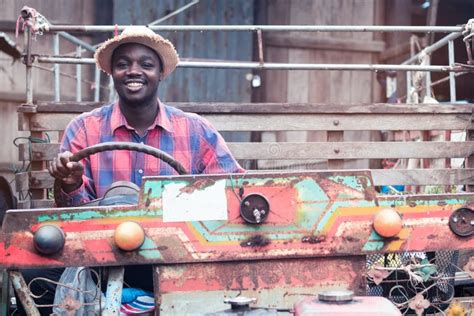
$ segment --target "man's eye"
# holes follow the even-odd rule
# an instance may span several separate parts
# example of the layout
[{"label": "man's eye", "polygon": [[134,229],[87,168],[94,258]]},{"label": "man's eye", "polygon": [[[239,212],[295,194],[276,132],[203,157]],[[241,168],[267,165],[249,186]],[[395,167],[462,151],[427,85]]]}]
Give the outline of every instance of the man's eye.
[{"label": "man's eye", "polygon": [[125,68],[127,65],[127,63],[123,62],[118,62],[116,65],[116,67],[121,68]]},{"label": "man's eye", "polygon": [[154,67],[155,66],[151,63],[143,63],[142,66],[147,69],[150,69]]}]

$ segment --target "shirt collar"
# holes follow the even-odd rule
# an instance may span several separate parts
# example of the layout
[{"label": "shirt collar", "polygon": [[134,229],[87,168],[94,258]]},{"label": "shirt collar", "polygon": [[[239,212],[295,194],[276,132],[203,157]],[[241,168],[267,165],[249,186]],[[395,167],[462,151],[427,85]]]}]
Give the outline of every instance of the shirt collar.
[{"label": "shirt collar", "polygon": [[[150,130],[158,126],[171,133],[173,129],[169,115],[166,110],[166,105],[159,100],[158,101],[159,110],[154,122],[147,130]],[[117,100],[113,106],[111,117],[111,128],[113,133],[116,130],[121,127],[125,127],[130,130],[136,130],[128,124],[125,117],[122,113]]]}]

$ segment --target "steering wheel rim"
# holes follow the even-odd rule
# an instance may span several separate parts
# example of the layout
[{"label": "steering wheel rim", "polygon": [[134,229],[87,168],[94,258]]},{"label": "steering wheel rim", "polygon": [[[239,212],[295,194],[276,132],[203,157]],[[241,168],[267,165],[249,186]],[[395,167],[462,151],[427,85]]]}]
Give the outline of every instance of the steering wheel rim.
[{"label": "steering wheel rim", "polygon": [[[83,149],[74,154],[69,159],[76,162],[95,154],[107,151],[118,150],[126,150],[140,152],[151,155],[163,161],[169,165],[180,175],[186,175],[188,172],[183,165],[170,155],[159,149],[147,145],[129,142],[106,142],[93,145]],[[53,190],[56,205],[59,205],[60,199],[59,199],[61,188],[61,180],[55,179]]]}]

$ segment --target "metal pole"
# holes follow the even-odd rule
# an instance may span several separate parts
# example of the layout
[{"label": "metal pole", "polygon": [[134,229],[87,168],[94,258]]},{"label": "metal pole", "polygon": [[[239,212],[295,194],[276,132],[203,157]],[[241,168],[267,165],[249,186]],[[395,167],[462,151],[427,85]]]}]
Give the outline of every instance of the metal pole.
[{"label": "metal pole", "polygon": [[115,92],[114,88],[114,84],[113,81],[112,76],[109,76],[109,94],[108,98],[109,102],[112,102],[114,99]]},{"label": "metal pole", "polygon": [[418,62],[419,56],[422,55],[428,55],[437,50],[445,46],[448,42],[456,39],[462,35],[462,33],[456,32],[457,33],[453,33],[449,34],[433,44],[425,48],[418,53],[414,55],[407,60],[402,63],[402,65],[405,65],[410,64],[414,62]]},{"label": "metal pole", "polygon": [[198,3],[199,3],[199,0],[195,0],[191,2],[172,12],[148,24],[148,27],[154,25],[159,24],[164,21],[184,11]]},{"label": "metal pole", "polygon": [[31,316],[41,316],[37,308],[33,299],[30,294],[31,294],[27,285],[22,275],[19,271],[9,271],[9,275],[12,282],[13,287],[19,298],[26,312]]},{"label": "metal pole", "polygon": [[25,40],[26,54],[25,58],[26,72],[26,103],[29,104],[33,104],[33,84],[32,71],[31,40],[31,31],[27,26],[25,29]]},{"label": "metal pole", "polygon": [[95,102],[98,102],[100,99],[100,70],[97,66],[95,69],[94,81],[95,81],[94,99]]},{"label": "metal pole", "polygon": [[[450,102],[455,104],[456,100],[456,83],[455,74],[453,73],[449,73],[450,93]],[[453,41],[449,41],[448,44],[448,57],[449,65],[454,65],[455,62],[454,47]]]},{"label": "metal pole", "polygon": [[[82,79],[81,64],[76,64],[76,100],[77,102],[81,102],[82,100]],[[80,45],[76,47],[76,57],[79,57],[80,59],[82,52],[82,48]]]},{"label": "metal pole", "polygon": [[[429,98],[430,96],[431,98],[431,72],[427,71],[425,75],[425,97]],[[428,66],[429,65],[431,64],[431,59],[430,55],[426,55],[426,58],[424,64]]]},{"label": "metal pole", "polygon": [[[469,71],[469,69],[465,69],[461,66],[435,65],[431,66],[415,65],[374,64],[318,64],[296,63],[265,63],[261,64],[257,62],[212,62],[190,61],[180,61],[177,67],[194,68],[211,68],[234,69],[265,69],[288,70],[358,70],[385,71],[389,70],[400,71],[423,71],[446,72],[454,72]],[[53,57],[49,56],[38,56],[37,61],[41,63],[79,64],[95,64],[95,60],[91,58]]]},{"label": "metal pole", "polygon": [[[53,68],[54,78],[54,101],[59,102],[60,100],[60,67],[58,63],[56,63]],[[54,34],[53,39],[53,52],[55,56],[59,56],[59,36],[58,34]]]},{"label": "metal pole", "polygon": [[[265,31],[290,31],[313,32],[420,32],[424,33],[433,32],[447,33],[454,32],[463,32],[463,26],[389,26],[357,25],[157,25],[148,27],[155,31],[256,31],[260,30]],[[61,31],[72,32],[112,32],[116,29],[114,25],[50,25],[46,32],[57,32]],[[129,25],[117,25],[119,32]]]},{"label": "metal pole", "polygon": [[412,103],[411,95],[411,84],[412,86],[411,79],[412,79],[411,76],[412,76],[410,71],[407,71],[406,74],[406,89],[407,103]]}]

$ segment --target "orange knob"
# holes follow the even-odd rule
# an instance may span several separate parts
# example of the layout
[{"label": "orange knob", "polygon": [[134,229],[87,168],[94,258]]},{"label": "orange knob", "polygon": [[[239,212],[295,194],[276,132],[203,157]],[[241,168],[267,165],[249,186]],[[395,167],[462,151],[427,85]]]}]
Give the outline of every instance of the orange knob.
[{"label": "orange knob", "polygon": [[380,236],[388,238],[393,237],[399,234],[402,228],[402,219],[399,213],[393,209],[389,208],[381,210],[375,214],[373,222],[373,226],[375,230]]},{"label": "orange knob", "polygon": [[141,225],[135,222],[131,221],[127,221],[118,225],[115,230],[114,235],[114,239],[116,246],[125,251],[132,251],[138,249],[143,243],[145,238],[145,234],[144,230]]}]

